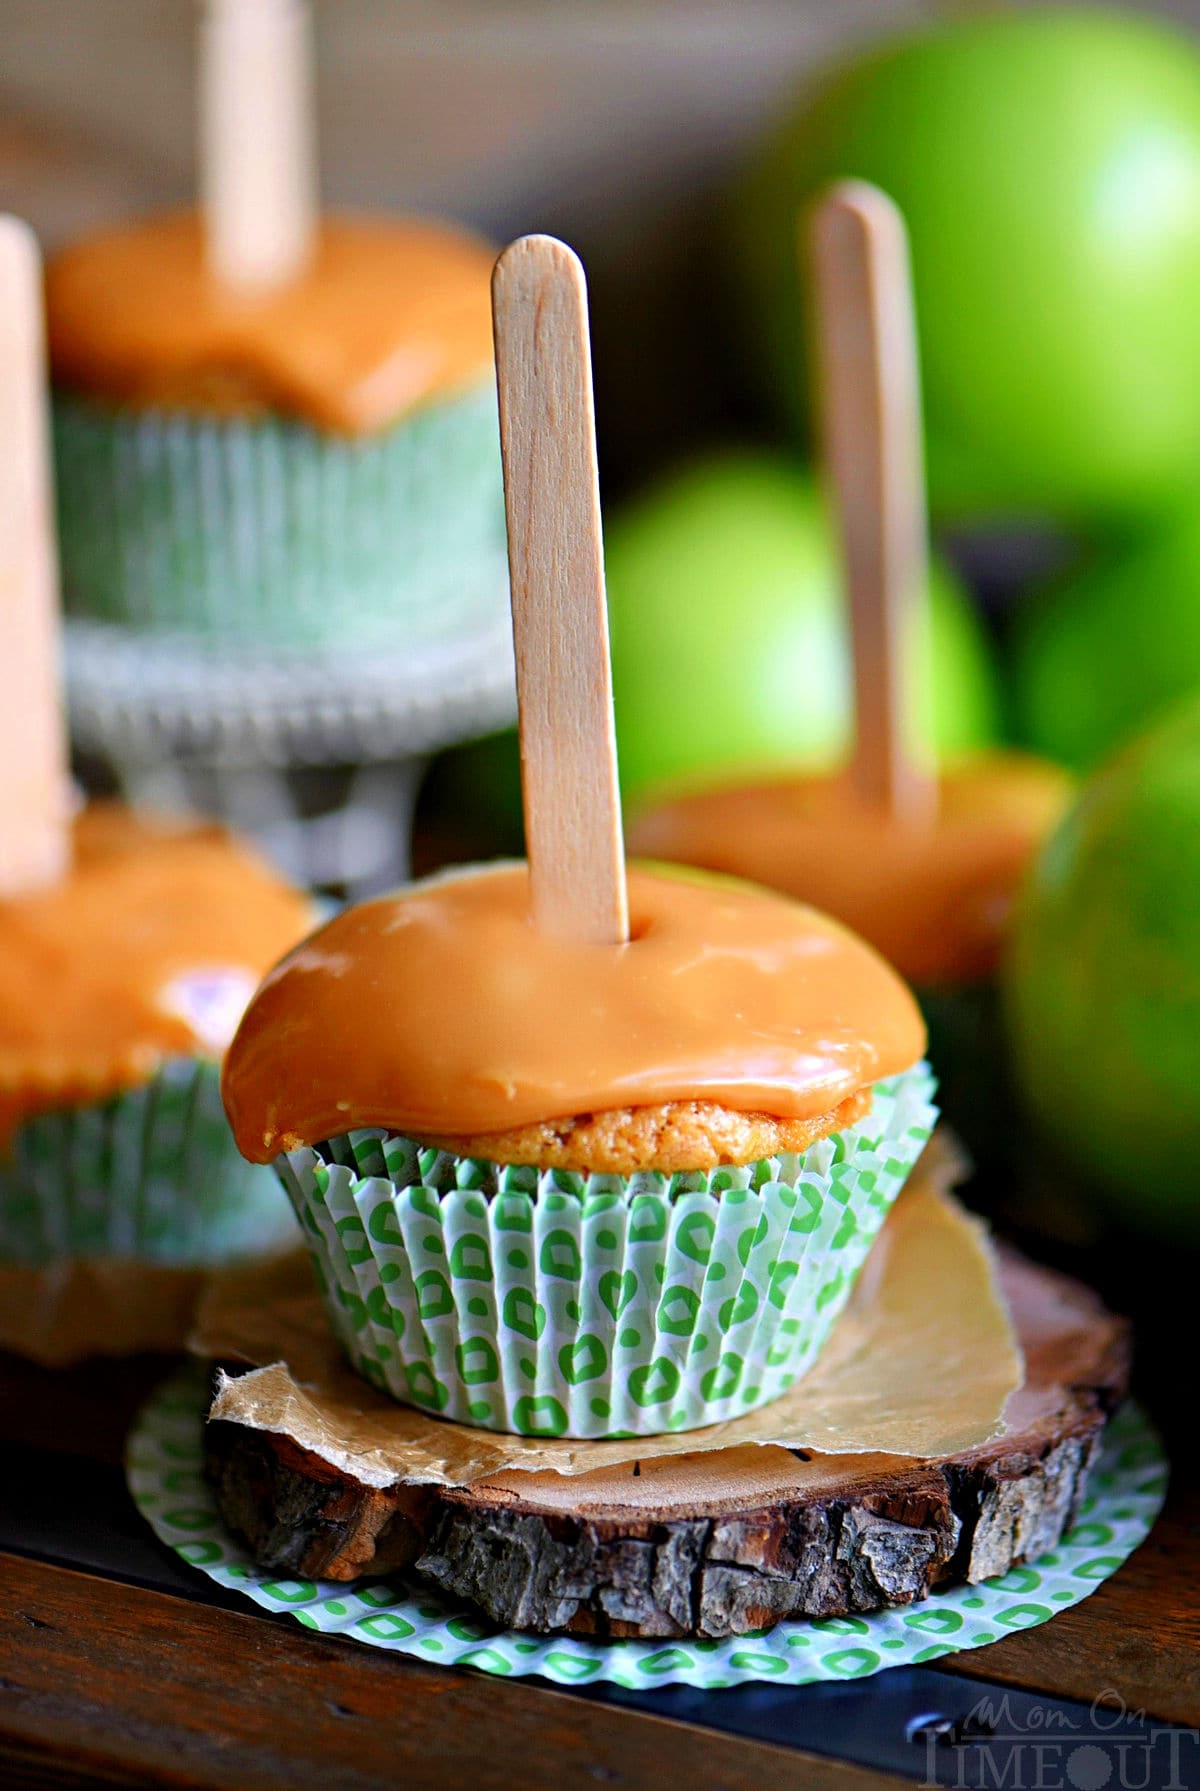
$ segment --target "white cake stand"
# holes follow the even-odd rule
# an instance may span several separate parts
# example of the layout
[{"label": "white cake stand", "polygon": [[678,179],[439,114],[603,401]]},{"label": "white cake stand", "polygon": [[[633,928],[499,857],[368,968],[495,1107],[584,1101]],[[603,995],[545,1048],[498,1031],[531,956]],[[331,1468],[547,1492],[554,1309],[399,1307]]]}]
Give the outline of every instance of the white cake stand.
[{"label": "white cake stand", "polygon": [[85,766],[98,767],[130,802],[211,814],[256,839],[284,873],[297,882],[358,897],[403,880],[410,870],[412,816],[421,779],[431,753],[504,727],[516,717],[511,628],[503,611],[491,628],[432,647],[387,646],[288,653],[215,648],[187,637],[149,636],[120,626],[70,618],[65,626],[65,677],[73,741]]}]

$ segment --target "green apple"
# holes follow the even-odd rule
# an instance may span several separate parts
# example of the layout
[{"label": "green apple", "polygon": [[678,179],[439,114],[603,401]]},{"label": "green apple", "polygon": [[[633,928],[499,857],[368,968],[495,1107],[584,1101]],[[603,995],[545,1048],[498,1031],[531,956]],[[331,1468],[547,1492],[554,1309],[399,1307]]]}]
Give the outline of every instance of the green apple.
[{"label": "green apple", "polygon": [[1030,593],[1015,616],[1012,641],[1012,683],[1016,722],[1020,736],[1034,748],[1081,769],[1088,768],[1191,691],[1200,691],[1200,511],[1199,507],[1135,543],[1117,547],[1043,593]]},{"label": "green apple", "polygon": [[1159,22],[1118,13],[1031,8],[947,21],[871,51],[817,79],[761,154],[737,199],[735,255],[746,285],[754,340],[762,342],[773,402],[797,415],[803,408],[803,325],[796,249],[798,218],[816,192],[833,178],[854,176],[879,184],[900,205],[909,226],[922,360],[931,496],[936,511],[960,516],[1025,512],[1065,518],[1154,507],[1200,464],[1200,57],[1194,40]]},{"label": "green apple", "polygon": [[1200,831],[1200,705],[1193,701],[1132,744],[1097,773],[1041,855],[1017,910],[1005,980],[1006,1007],[1019,1087],[1044,1141],[1080,1174],[1086,1194],[1132,1229],[1200,1243]]},{"label": "green apple", "polygon": [[[633,798],[658,785],[791,766],[826,766],[847,754],[851,733],[850,665],[840,576],[831,528],[811,478],[791,461],[765,452],[727,453],[683,468],[615,517],[607,532],[606,551],[617,733],[623,788]],[[930,579],[931,641],[918,659],[914,701],[919,729],[941,754],[951,755],[989,744],[996,738],[998,697],[988,642],[971,605],[944,569],[935,565]]]}]

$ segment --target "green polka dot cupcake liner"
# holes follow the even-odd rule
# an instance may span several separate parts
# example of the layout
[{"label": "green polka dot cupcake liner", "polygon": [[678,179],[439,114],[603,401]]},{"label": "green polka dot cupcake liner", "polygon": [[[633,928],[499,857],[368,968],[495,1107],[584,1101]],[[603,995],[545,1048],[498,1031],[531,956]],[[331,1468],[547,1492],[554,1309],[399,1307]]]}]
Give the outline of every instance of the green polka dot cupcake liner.
[{"label": "green polka dot cupcake liner", "polygon": [[203,1473],[203,1425],[209,1402],[208,1376],[196,1364],[159,1388],[136,1421],[127,1448],[127,1476],[133,1500],[160,1540],[222,1588],[238,1592],[272,1615],[287,1615],[309,1629],[446,1666],[471,1667],[503,1678],[536,1675],[562,1685],[605,1682],[639,1690],[677,1683],[708,1691],[755,1683],[805,1684],[866,1678],[888,1668],[921,1664],[1000,1640],[1078,1605],[1118,1570],[1149,1533],[1165,1498],[1168,1470],[1161,1444],[1141,1410],[1129,1404],[1111,1420],[1074,1524],[1050,1551],[989,1581],[948,1585],[918,1604],[840,1619],[785,1619],[773,1627],[722,1640],[608,1641],[564,1635],[541,1637],[499,1629],[468,1607],[402,1576],[338,1583],[276,1578],[260,1569],[224,1526]]},{"label": "green polka dot cupcake liner", "polygon": [[37,1269],[65,1260],[132,1259],[181,1268],[204,1267],[279,1251],[298,1242],[294,1216],[271,1171],[247,1164],[236,1151],[221,1104],[219,1066],[205,1059],[169,1059],[148,1083],[101,1102],[42,1113],[19,1126],[0,1165],[0,1263]]},{"label": "green polka dot cupcake liner", "polygon": [[743,1414],[778,1397],[816,1360],[873,1242],[935,1124],[934,1079],[924,1064],[878,1085],[863,1121],[806,1149],[737,1168],[671,1175],[647,1172],[625,1177],[501,1166],[440,1151],[376,1130],[358,1131],[276,1160],[312,1254],[330,1322],[353,1366],[394,1398],[466,1424],[532,1436],[595,1438],[683,1431]]},{"label": "green polka dot cupcake liner", "polygon": [[132,411],[57,394],[53,408],[62,580],[69,612],[143,631],[287,650],[379,641],[425,647],[507,620],[508,580],[495,389],[491,378],[468,392],[421,408],[378,435],[350,441],[284,418],[214,419],[178,413]]}]

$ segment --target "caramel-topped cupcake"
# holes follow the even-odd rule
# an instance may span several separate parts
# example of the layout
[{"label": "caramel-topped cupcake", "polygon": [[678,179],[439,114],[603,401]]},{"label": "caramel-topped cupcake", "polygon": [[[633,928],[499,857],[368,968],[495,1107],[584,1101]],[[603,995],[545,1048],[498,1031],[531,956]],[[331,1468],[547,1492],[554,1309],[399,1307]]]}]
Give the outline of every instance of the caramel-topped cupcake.
[{"label": "caramel-topped cupcake", "polygon": [[912,983],[929,988],[974,982],[994,975],[1003,948],[1012,902],[1032,856],[1066,809],[1073,783],[1064,770],[1028,755],[995,752],[952,763],[938,778],[936,815],[931,825],[914,825],[861,798],[850,774],[787,778],[687,792],[643,812],[630,828],[631,848],[642,855],[751,879],[828,911],[871,941]]},{"label": "caramel-topped cupcake", "polygon": [[1064,813],[1072,795],[1072,779],[1058,767],[1028,755],[994,751],[953,763],[938,776],[936,811],[929,824],[914,824],[862,799],[851,773],[789,778],[682,793],[643,812],[629,828],[631,849],[643,855],[752,879],[827,910],[870,940],[917,989],[930,1029],[946,1115],[982,1159],[1003,1147],[1004,1101],[996,1097],[1005,1077],[994,980],[1006,943],[1013,902],[1032,858]]},{"label": "caramel-topped cupcake", "polygon": [[333,435],[362,437],[386,428],[404,414],[477,385],[491,373],[492,355],[487,285],[494,253],[476,238],[433,220],[329,217],[321,221],[312,259],[299,276],[278,287],[246,291],[224,287],[210,268],[203,224],[196,214],[180,213],[129,224],[68,247],[50,263],[47,274],[49,348],[56,379],[74,391],[124,406],[224,417],[279,412]]},{"label": "caramel-topped cupcake", "polygon": [[246,1168],[229,1139],[219,1100],[219,1060],[261,972],[301,935],[312,918],[309,903],[219,829],[140,819],[114,805],[86,809],[73,828],[73,864],[68,876],[40,891],[0,902],[0,1264],[41,1270],[87,1259],[193,1267],[282,1247],[293,1233],[291,1217],[268,1178]]},{"label": "caramel-topped cupcake", "polygon": [[527,867],[513,863],[445,876],[343,912],[282,961],[251,1002],[225,1063],[224,1098],[239,1147],[254,1162],[274,1161],[305,1226],[334,1325],[354,1365],[395,1396],[465,1422],[525,1433],[588,1436],[688,1429],[776,1398],[813,1360],[934,1121],[923,1024],[909,989],[878,955],[837,923],[778,896],[722,879],[634,866],[629,873],[630,942],[609,947],[551,937],[532,925]]},{"label": "caramel-topped cupcake", "polygon": [[170,213],[94,235],[63,250],[47,267],[47,323],[53,383],[64,584],[68,607],[97,618],[205,636],[295,647],[376,638],[427,639],[504,616],[504,537],[488,295],[492,250],[468,233],[430,219],[325,217],[301,271],[265,289],[228,286],[215,273],[200,216]]}]

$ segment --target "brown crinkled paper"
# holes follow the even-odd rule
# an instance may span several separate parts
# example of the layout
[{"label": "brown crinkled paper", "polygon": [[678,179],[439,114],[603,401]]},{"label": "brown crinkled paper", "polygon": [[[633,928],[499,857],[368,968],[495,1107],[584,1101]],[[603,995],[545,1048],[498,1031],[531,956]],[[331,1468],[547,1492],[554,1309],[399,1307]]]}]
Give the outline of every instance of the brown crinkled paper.
[{"label": "brown crinkled paper", "polygon": [[774,1404],[701,1431],[613,1442],[528,1439],[447,1423],[377,1393],[347,1366],[322,1312],[306,1259],[294,1258],[268,1272],[226,1274],[211,1285],[190,1348],[204,1357],[259,1365],[237,1378],[222,1374],[210,1417],[278,1433],[366,1485],[381,1488],[399,1483],[462,1487],[515,1471],[576,1475],[625,1463],[757,1444],[836,1455],[880,1453],[926,1458],[956,1453],[1003,1435],[1005,1402],[1024,1380],[1023,1360],[999,1285],[986,1230],[948,1194],[958,1166],[944,1149],[929,1149],[892,1211],[823,1353],[805,1378]]}]

